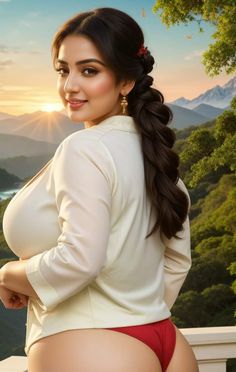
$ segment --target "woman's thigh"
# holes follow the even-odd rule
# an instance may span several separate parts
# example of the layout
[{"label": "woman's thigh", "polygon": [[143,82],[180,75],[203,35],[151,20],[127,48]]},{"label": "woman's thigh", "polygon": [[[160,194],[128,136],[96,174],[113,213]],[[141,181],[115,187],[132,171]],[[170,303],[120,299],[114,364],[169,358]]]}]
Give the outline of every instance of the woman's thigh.
[{"label": "woman's thigh", "polygon": [[59,333],[40,339],[31,346],[28,356],[28,372],[43,372],[47,371],[54,372],[150,372],[161,372],[161,367],[158,358],[152,349],[143,342],[129,335],[115,331],[103,329],[81,329],[79,330],[71,330]]},{"label": "woman's thigh", "polygon": [[196,359],[191,347],[183,335],[175,325],[176,331],[176,343],[173,355],[166,370],[166,372],[199,372],[199,371]]}]

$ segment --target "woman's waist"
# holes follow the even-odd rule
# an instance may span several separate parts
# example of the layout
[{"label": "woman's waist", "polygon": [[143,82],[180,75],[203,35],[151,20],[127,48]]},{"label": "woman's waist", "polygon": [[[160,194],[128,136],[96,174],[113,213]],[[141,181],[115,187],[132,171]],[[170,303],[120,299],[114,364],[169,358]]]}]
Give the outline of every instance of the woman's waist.
[{"label": "woman's waist", "polygon": [[31,299],[29,309],[39,320],[44,318],[46,322],[50,318],[52,318],[54,323],[57,317],[62,322],[64,317],[66,322],[81,320],[86,323],[87,322],[91,323],[95,326],[102,324],[113,324],[115,318],[119,325],[128,320],[132,322],[135,318],[137,321],[147,319],[161,320],[170,315],[170,313],[165,303],[161,293],[153,294],[153,298],[147,297],[141,295],[136,298],[130,292],[130,297],[124,293],[118,293],[114,290],[110,289],[109,293],[104,291],[104,288],[98,287],[95,279],[92,283],[83,289],[83,290],[57,305],[53,310],[46,310],[46,308],[40,300],[36,299]]}]

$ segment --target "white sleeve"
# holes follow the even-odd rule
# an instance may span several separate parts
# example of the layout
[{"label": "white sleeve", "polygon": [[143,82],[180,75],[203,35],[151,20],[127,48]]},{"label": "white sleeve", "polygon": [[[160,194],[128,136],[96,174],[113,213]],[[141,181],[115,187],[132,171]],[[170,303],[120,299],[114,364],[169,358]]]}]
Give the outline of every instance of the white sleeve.
[{"label": "white sleeve", "polygon": [[[189,217],[188,215],[183,225],[183,230],[177,233],[178,237],[183,238],[181,239],[172,238],[170,239],[165,238],[164,241],[165,246],[164,261],[164,278],[165,288],[164,299],[169,309],[173,306],[174,302],[175,302],[181,288],[191,267],[191,253],[190,230]],[[190,198],[187,190],[182,180],[179,179],[178,185],[187,195],[189,202],[189,210],[190,208]]]},{"label": "white sleeve", "polygon": [[98,276],[106,261],[106,254],[110,228],[110,219],[113,176],[114,171],[109,152],[102,142],[82,136],[70,136],[58,147],[53,160],[52,171],[55,193],[55,200],[58,211],[58,217],[61,233],[57,241],[57,245],[49,250],[32,257],[27,261],[26,268],[27,277],[46,309],[50,310],[60,303],[79,292]]}]

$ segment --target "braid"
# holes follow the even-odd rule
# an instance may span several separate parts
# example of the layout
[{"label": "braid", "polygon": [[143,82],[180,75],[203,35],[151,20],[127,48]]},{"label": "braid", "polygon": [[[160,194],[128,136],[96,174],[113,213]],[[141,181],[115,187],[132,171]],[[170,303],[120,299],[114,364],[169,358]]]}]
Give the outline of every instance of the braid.
[{"label": "braid", "polygon": [[188,209],[188,200],[186,195],[177,185],[179,174],[178,168],[179,164],[179,156],[172,150],[175,140],[175,132],[167,126],[171,122],[173,115],[169,107],[164,104],[164,98],[160,91],[151,87],[154,79],[146,74],[151,71],[154,60],[149,51],[146,56],[143,56],[141,61],[144,68],[144,72],[136,81],[134,88],[128,95],[129,109],[129,113],[134,119],[141,136],[141,140],[144,160],[145,178],[147,192],[156,211],[157,217],[155,225],[147,237],[149,236],[160,226],[160,232],[169,238],[176,237],[177,232],[182,230],[182,225],[187,215]]},{"label": "braid", "polygon": [[148,48],[144,46],[144,36],[142,30],[135,20],[127,14],[117,9],[103,7],[88,12],[80,13],[67,22],[56,35],[52,46],[53,62],[57,58],[62,41],[68,34],[81,35],[88,37],[100,52],[107,66],[113,71],[117,85],[122,81],[134,81],[135,85],[128,95],[128,112],[134,119],[141,136],[142,149],[144,162],[146,189],[157,216],[156,222],[148,237],[158,228],[168,238],[175,236],[177,232],[181,231],[188,212],[188,201],[187,194],[178,187],[179,175],[178,171],[179,157],[172,149],[175,139],[175,134],[168,126],[173,116],[171,111],[164,103],[164,98],[160,91],[152,87],[153,79],[149,74],[152,70],[155,61]]}]

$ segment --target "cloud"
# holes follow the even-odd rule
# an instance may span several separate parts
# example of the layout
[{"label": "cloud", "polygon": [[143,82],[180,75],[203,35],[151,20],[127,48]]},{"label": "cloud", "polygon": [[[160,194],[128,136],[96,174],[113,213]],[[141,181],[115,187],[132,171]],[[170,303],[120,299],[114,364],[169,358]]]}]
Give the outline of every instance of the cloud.
[{"label": "cloud", "polygon": [[1,61],[0,59],[0,71],[4,70],[10,66],[14,64],[14,62],[12,60],[8,59],[9,60]]},{"label": "cloud", "polygon": [[[0,53],[3,54],[28,54],[32,55],[37,54],[42,54],[42,52],[38,51],[39,50],[23,51],[20,47],[14,46],[16,47],[9,47],[3,44],[0,44]],[[34,45],[29,43],[30,47],[32,45]]]},{"label": "cloud", "polygon": [[0,61],[0,70],[3,70],[9,66],[15,63],[11,60],[6,60],[4,61]]},{"label": "cloud", "polygon": [[202,56],[202,55],[204,51],[202,50],[196,50],[194,51],[188,55],[184,57],[184,60],[190,60],[194,58]]},{"label": "cloud", "polygon": [[8,47],[2,44],[0,44],[0,53],[9,53],[9,51]]},{"label": "cloud", "polygon": [[27,54],[34,55],[42,54],[40,51],[35,50],[27,52]]},{"label": "cloud", "polygon": [[11,60],[6,60],[4,61],[0,61],[0,66],[5,66],[14,64],[15,63]]},{"label": "cloud", "polygon": [[31,92],[34,88],[30,86],[25,86],[9,85],[1,85],[0,87],[0,91],[6,92],[9,91],[7,92],[12,92],[27,91],[27,92],[31,90]]},{"label": "cloud", "polygon": [[20,52],[20,48],[18,47],[9,47],[3,44],[0,44],[0,53],[5,54],[13,53],[14,54],[18,54]]}]

